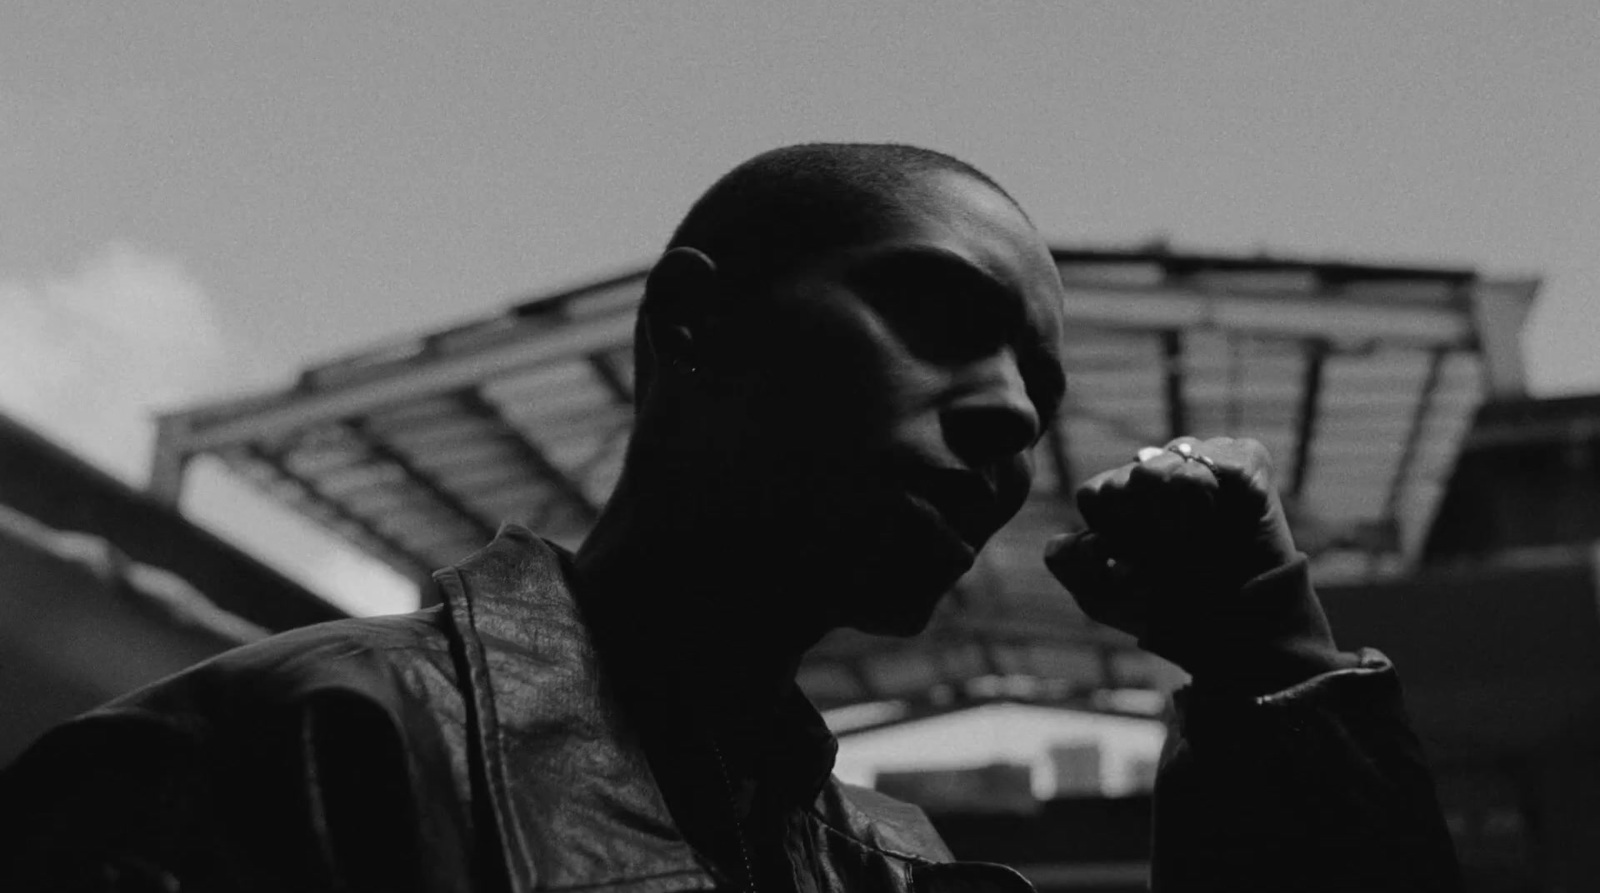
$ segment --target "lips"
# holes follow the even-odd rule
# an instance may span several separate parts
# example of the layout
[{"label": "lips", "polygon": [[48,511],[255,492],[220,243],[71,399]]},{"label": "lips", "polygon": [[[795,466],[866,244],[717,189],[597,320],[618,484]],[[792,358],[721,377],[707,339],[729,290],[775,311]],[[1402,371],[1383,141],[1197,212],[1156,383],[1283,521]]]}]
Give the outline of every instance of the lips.
[{"label": "lips", "polygon": [[968,470],[920,467],[908,471],[902,478],[905,489],[913,501],[923,503],[972,550],[978,551],[999,527],[999,502],[994,487],[982,476]]}]

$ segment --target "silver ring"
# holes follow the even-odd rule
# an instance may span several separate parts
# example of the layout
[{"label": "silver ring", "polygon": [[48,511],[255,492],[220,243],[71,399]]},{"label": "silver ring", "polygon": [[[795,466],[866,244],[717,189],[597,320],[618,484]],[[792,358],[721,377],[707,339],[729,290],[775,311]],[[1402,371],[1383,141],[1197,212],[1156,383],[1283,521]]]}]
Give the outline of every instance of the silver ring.
[{"label": "silver ring", "polygon": [[1197,461],[1214,474],[1218,471],[1217,463],[1209,457],[1195,452],[1192,444],[1185,442],[1180,442],[1168,448],[1171,452],[1175,453],[1187,461]]}]

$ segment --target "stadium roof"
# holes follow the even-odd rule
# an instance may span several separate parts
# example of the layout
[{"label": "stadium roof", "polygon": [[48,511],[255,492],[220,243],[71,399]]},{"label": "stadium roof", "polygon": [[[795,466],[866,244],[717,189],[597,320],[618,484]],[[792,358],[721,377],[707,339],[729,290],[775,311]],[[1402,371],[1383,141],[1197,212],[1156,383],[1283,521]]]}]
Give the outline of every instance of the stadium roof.
[{"label": "stadium roof", "polygon": [[[1489,280],[1472,271],[1253,257],[1058,248],[1053,252],[1066,288],[1068,397],[1060,422],[1041,443],[1034,499],[988,548],[924,636],[909,642],[841,633],[818,646],[803,669],[802,683],[823,707],[886,699],[1028,699],[1117,709],[1113,691],[1169,685],[1172,670],[1131,648],[1126,637],[1086,620],[1040,565],[1039,552],[1045,537],[1078,522],[1069,499],[1075,484],[1177,434],[1247,433],[1271,449],[1298,538],[1323,580],[1400,574],[1414,562],[1471,413],[1486,396],[1522,393],[1519,332],[1538,286],[1537,280]],[[640,271],[518,303],[498,314],[310,368],[286,390],[177,411],[161,418],[152,488],[175,499],[187,460],[206,454],[345,539],[412,577],[461,558],[488,539],[502,520],[516,520],[565,545],[580,542],[617,478],[631,423],[631,333],[646,271]]]}]

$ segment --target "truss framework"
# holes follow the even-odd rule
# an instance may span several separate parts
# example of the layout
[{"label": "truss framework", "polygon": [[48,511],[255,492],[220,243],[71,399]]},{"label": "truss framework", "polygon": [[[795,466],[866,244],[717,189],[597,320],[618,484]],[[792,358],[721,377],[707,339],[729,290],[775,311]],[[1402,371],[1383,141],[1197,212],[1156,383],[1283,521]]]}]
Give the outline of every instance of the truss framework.
[{"label": "truss framework", "polygon": [[[1280,463],[1278,478],[1298,536],[1322,578],[1401,573],[1416,554],[1472,411],[1486,396],[1520,394],[1522,372],[1516,337],[1539,285],[1536,280],[1488,280],[1469,270],[1060,248],[1053,251],[1066,289],[1068,399],[1060,422],[1041,442],[1034,500],[997,538],[922,639],[908,645],[843,634],[819,647],[803,670],[803,683],[823,706],[918,695],[940,685],[961,687],[974,678],[1036,678],[1064,684],[1072,691],[1169,686],[1173,673],[1080,615],[1039,563],[1038,549],[1048,535],[1076,524],[1070,493],[1087,475],[1126,462],[1138,447],[1178,435],[1244,433],[1263,441]],[[308,369],[285,391],[184,409],[161,417],[151,487],[175,501],[189,460],[207,454],[359,547],[414,577],[470,553],[504,520],[519,521],[569,546],[581,540],[618,477],[630,426],[633,320],[646,272],[639,271],[517,304],[496,315]]]}]

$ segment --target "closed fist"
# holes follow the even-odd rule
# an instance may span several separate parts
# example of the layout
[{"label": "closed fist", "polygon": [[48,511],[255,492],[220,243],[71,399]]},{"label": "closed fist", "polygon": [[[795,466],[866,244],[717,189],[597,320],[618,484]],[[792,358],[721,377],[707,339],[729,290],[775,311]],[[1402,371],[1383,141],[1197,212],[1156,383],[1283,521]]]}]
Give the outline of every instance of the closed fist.
[{"label": "closed fist", "polygon": [[1182,640],[1206,626],[1207,615],[1234,610],[1229,603],[1249,580],[1292,561],[1297,554],[1272,478],[1271,458],[1259,442],[1249,439],[1215,438],[1203,441],[1185,436],[1160,449],[1143,449],[1139,460],[1093,477],[1077,492],[1077,503],[1087,530],[1054,538],[1047,546],[1045,562],[1091,618],[1136,635],[1147,648],[1182,663],[1190,646]]}]

